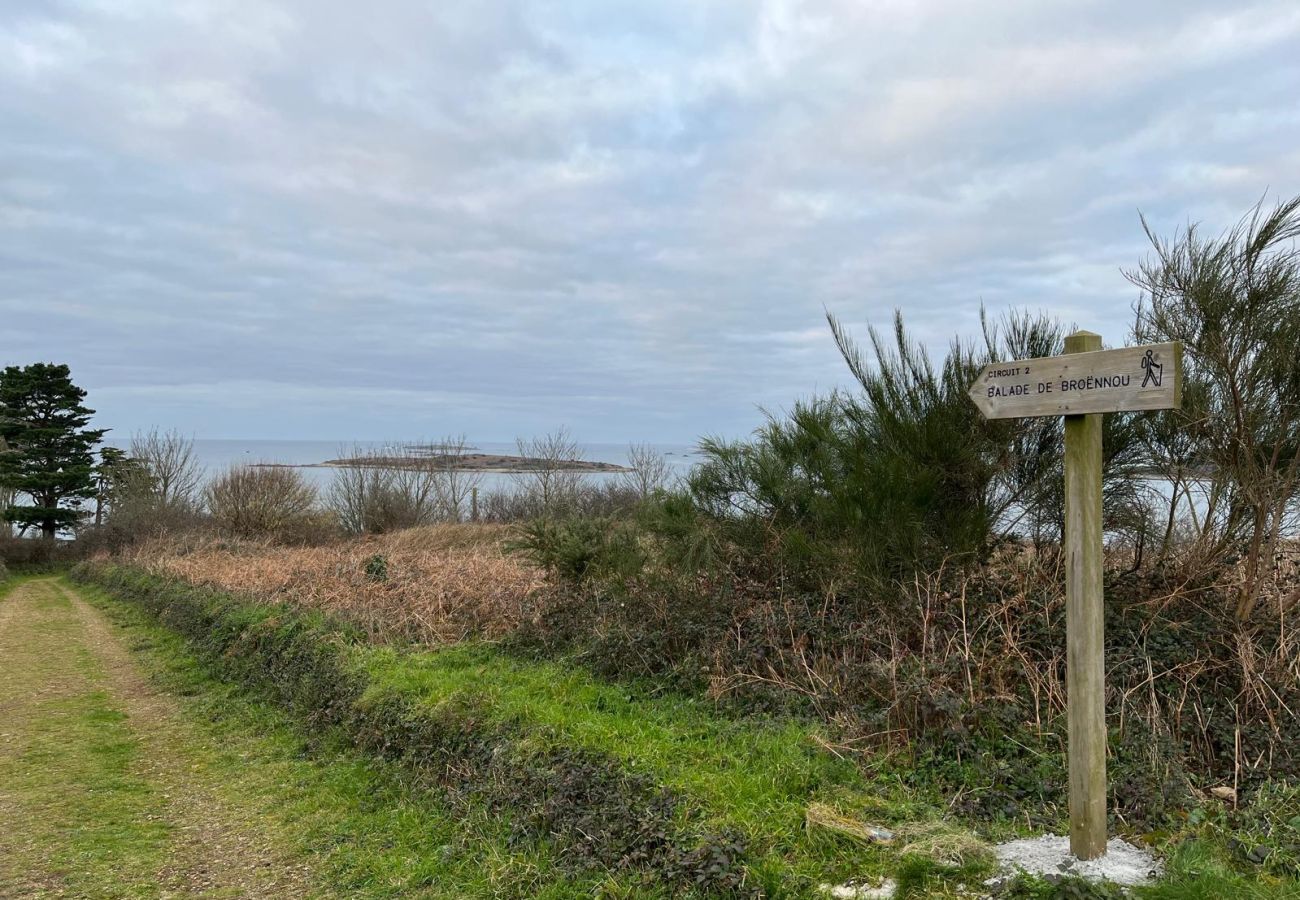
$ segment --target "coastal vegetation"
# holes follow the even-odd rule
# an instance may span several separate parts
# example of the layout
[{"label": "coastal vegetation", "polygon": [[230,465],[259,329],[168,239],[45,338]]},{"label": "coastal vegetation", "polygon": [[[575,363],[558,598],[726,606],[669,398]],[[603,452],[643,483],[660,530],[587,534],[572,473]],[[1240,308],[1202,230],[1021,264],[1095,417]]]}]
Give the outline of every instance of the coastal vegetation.
[{"label": "coastal vegetation", "polygon": [[[304,752],[382,760],[380,775],[441,823],[437,844],[401,844],[420,861],[402,889],[486,896],[816,896],[893,879],[900,896],[978,896],[994,868],[990,841],[1062,828],[1066,818],[1061,420],[985,420],[966,390],[987,363],[1060,354],[1068,326],[1046,315],[984,315],[980,335],[957,339],[934,361],[897,315],[890,332],[870,331],[861,346],[834,315],[828,320],[853,386],[773,413],[749,440],[702,439],[702,462],[679,482],[651,449],[633,448],[627,470],[592,479],[567,431],[521,443],[512,489],[479,493],[465,438],[449,438],[397,465],[359,450],[341,455],[333,485],[320,497],[295,468],[237,467],[203,482],[185,438],[151,431],[124,454],[106,454],[72,495],[99,502],[99,521],[66,502],[54,526],[77,532],[75,543],[5,539],[2,552],[16,564],[38,555],[90,557],[73,571],[89,598],[134,633],[159,634],[171,664],[196,673],[204,692],[229,684],[288,733],[306,734]],[[1140,896],[1296,896],[1300,889],[1300,640],[1293,625],[1300,598],[1300,372],[1292,358],[1300,333],[1300,200],[1253,212],[1217,239],[1193,228],[1169,241],[1152,235],[1153,255],[1129,274],[1143,294],[1134,312],[1133,341],[1182,341],[1188,360],[1182,410],[1106,416],[1103,464],[1111,829],[1166,856],[1168,873]],[[1107,887],[1019,878],[999,888],[1008,897],[1108,897]],[[31,496],[29,441],[11,424],[0,486]],[[0,413],[12,419],[25,386],[8,369]],[[468,872],[473,858],[495,859],[487,876]]]}]

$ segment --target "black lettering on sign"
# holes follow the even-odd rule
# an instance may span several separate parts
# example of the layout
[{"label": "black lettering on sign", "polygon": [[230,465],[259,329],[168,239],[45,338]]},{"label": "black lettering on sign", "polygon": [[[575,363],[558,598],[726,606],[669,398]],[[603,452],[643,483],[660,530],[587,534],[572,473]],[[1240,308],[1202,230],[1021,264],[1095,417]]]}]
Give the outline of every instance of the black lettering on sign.
[{"label": "black lettering on sign", "polygon": [[1090,391],[1102,389],[1128,387],[1131,381],[1131,376],[1127,374],[1115,374],[1117,375],[1095,376],[1090,375],[1084,378],[1076,379],[1061,379],[1060,384],[1060,390],[1064,392],[1077,391]]},{"label": "black lettering on sign", "polygon": [[991,398],[1000,397],[1027,396],[1031,393],[1028,384],[1023,384],[1003,385],[994,385],[987,388],[987,396]]}]

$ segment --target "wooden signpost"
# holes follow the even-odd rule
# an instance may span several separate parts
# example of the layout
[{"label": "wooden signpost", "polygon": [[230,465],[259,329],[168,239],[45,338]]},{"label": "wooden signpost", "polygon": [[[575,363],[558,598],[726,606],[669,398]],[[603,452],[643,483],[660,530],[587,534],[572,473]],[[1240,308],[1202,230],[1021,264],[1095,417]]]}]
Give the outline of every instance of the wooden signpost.
[{"label": "wooden signpost", "polygon": [[1102,351],[1100,335],[1080,330],[1065,339],[1065,355],[987,365],[969,392],[984,416],[992,419],[1065,415],[1065,530],[1067,626],[1067,678],[1070,834],[1071,852],[1080,859],[1094,859],[1106,852],[1106,747],[1102,581],[1102,413],[1167,409],[1181,406],[1182,350],[1178,342]]}]

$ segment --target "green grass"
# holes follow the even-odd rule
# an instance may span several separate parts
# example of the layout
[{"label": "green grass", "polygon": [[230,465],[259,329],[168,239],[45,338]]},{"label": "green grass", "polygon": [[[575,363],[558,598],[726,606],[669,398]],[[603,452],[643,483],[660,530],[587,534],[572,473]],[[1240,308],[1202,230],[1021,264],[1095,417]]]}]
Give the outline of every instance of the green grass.
[{"label": "green grass", "polygon": [[[97,590],[81,587],[81,592],[125,630],[134,652],[164,689],[181,698],[186,718],[201,735],[194,748],[207,776],[227,796],[252,805],[251,814],[289,854],[310,865],[320,893],[350,897],[570,897],[594,895],[600,878],[575,879],[558,868],[543,848],[511,847],[506,823],[485,813],[469,817],[441,805],[437,797],[416,785],[400,767],[350,750],[331,735],[310,734],[284,711],[254,693],[217,680],[206,665],[189,653],[177,635],[149,623],[138,610]],[[623,895],[636,895],[628,885]]]},{"label": "green grass", "polygon": [[[97,896],[102,885],[116,884],[120,896],[147,896],[164,854],[170,830],[163,814],[165,803],[155,786],[138,772],[140,744],[110,696],[102,688],[103,672],[84,642],[65,598],[51,591],[42,593],[35,609],[36,621],[20,626],[12,622],[0,636],[5,678],[0,686],[0,708],[4,711],[0,752],[0,796],[6,820],[0,843],[0,886],[22,883],[37,871],[42,877],[24,889],[64,890],[75,896]],[[26,579],[13,579],[6,587],[10,590]]]},{"label": "green grass", "polygon": [[[893,782],[868,783],[855,762],[824,749],[810,723],[786,719],[743,719],[718,713],[711,704],[682,696],[652,696],[595,679],[580,669],[557,663],[526,662],[483,645],[448,648],[434,652],[409,652],[358,644],[345,645],[345,665],[364,677],[367,688],[357,707],[377,707],[397,698],[416,716],[448,714],[454,725],[508,744],[513,759],[544,759],[546,749],[581,750],[612,761],[618,769],[666,789],[678,798],[677,826],[687,841],[735,831],[745,837],[747,882],[773,896],[816,896],[818,884],[854,879],[874,881],[888,874],[897,864],[895,849],[864,845],[830,831],[805,829],[805,816],[809,803],[822,802],[850,816],[870,815],[872,821],[894,827],[902,817],[928,819],[938,815],[937,798],[919,798]],[[501,808],[489,820],[479,807],[476,814],[493,832],[482,837],[491,847],[483,855],[514,867],[530,853],[538,857],[507,881],[532,878],[534,887],[567,878],[591,885],[542,841],[509,842]],[[250,627],[259,621],[275,629],[292,629],[292,618],[250,609],[225,608],[221,628]],[[603,889],[616,895],[654,895],[638,884],[646,875],[634,869],[604,880]],[[90,591],[93,597],[144,627],[137,605],[110,600],[106,593]],[[454,807],[474,820],[475,806],[461,798]]]},{"label": "green grass", "polygon": [[1156,885],[1132,889],[1129,893],[1109,885],[1097,886],[1073,879],[1053,884],[1038,878],[1022,877],[1013,882],[1004,893],[1006,900],[1118,900],[1122,897],[1131,897],[1137,900],[1272,900],[1295,900],[1300,897],[1300,886],[1293,880],[1273,877],[1257,872],[1244,872],[1233,865],[1226,847],[1215,839],[1203,836],[1189,838],[1174,849],[1166,864],[1166,872]]},{"label": "green grass", "polygon": [[878,813],[914,812],[928,805],[895,784],[868,784],[854,761],[831,754],[815,740],[817,732],[809,723],[790,720],[737,719],[716,714],[707,703],[681,696],[645,696],[624,686],[599,681],[580,669],[558,663],[521,661],[482,645],[459,645],[429,653],[365,647],[355,650],[354,661],[368,675],[370,699],[390,693],[417,697],[430,709],[454,704],[475,710],[485,723],[508,726],[539,746],[579,747],[614,757],[630,772],[647,775],[684,797],[696,828],[704,830],[737,829],[751,842],[754,868],[768,880],[820,881],[884,874],[891,862],[889,850],[807,834],[803,822],[809,802],[820,801],[850,813],[872,808]]},{"label": "green grass", "polygon": [[[978,861],[953,867],[888,848],[864,848],[846,842],[811,838],[802,826],[808,803],[819,800],[851,813],[871,812],[890,827],[938,817],[942,798],[904,790],[894,778],[867,781],[857,763],[834,756],[817,746],[815,729],[797,720],[743,721],[714,714],[707,704],[684,697],[644,696],[619,685],[601,682],[573,666],[517,660],[481,645],[466,645],[421,653],[366,648],[357,652],[375,693],[397,692],[420,697],[430,708],[454,702],[471,706],[489,720],[519,728],[540,742],[588,748],[615,756],[631,770],[648,773],[687,796],[707,826],[739,826],[759,847],[755,865],[772,874],[799,875],[824,881],[891,876],[898,880],[900,897],[929,897],[955,893],[958,884],[977,885],[990,873]],[[1296,881],[1242,868],[1232,862],[1222,840],[1193,827],[1177,838],[1165,878],[1156,886],[1136,891],[1137,896],[1160,900],[1188,898],[1239,897],[1266,900],[1300,897]],[[1069,896],[1052,887],[1051,896]]]},{"label": "green grass", "polygon": [[1215,898],[1240,898],[1244,900],[1293,900],[1300,897],[1300,884],[1293,879],[1273,876],[1258,870],[1247,870],[1232,862],[1231,855],[1221,837],[1202,832],[1189,835],[1174,849],[1166,864],[1166,874],[1158,885],[1138,891],[1138,896],[1147,900],[1211,900]]}]

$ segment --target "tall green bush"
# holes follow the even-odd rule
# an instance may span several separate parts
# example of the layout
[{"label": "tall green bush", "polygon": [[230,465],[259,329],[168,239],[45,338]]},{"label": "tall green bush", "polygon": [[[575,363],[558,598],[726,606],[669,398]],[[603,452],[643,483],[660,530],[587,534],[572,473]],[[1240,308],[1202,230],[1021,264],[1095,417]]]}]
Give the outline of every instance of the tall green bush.
[{"label": "tall green bush", "polygon": [[[706,459],[687,480],[690,508],[670,507],[662,530],[679,544],[692,530],[685,521],[712,530],[714,543],[695,541],[715,554],[720,540],[754,560],[768,560],[801,582],[819,587],[894,579],[957,558],[978,559],[1000,540],[1016,533],[1042,542],[1059,536],[1062,428],[1058,418],[987,421],[970,401],[967,391],[985,365],[1000,360],[1056,355],[1062,351],[1064,328],[1046,316],[1011,314],[996,323],[984,318],[980,343],[953,341],[945,358],[937,366],[896,315],[890,335],[872,329],[864,351],[833,316],[828,318],[838,346],[859,389],[798,403],[784,416],[772,416],[750,441],[705,440],[700,446]],[[1131,418],[1112,416],[1106,427],[1107,494],[1112,524],[1126,521],[1120,512],[1141,499],[1132,488],[1137,463]]]}]

